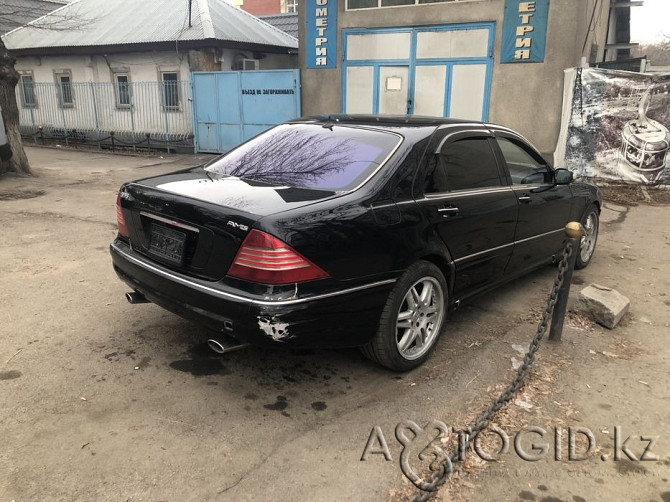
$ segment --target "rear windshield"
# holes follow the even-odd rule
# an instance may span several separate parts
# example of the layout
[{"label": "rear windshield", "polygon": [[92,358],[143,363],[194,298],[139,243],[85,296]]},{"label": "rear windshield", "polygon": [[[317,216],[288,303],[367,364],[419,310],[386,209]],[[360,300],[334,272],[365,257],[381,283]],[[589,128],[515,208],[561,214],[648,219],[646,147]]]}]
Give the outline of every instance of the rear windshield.
[{"label": "rear windshield", "polygon": [[355,188],[370,176],[402,140],[398,135],[385,132],[335,125],[328,127],[318,124],[282,124],[254,138],[205,166],[208,172],[265,182],[270,184],[333,191],[346,191]]}]

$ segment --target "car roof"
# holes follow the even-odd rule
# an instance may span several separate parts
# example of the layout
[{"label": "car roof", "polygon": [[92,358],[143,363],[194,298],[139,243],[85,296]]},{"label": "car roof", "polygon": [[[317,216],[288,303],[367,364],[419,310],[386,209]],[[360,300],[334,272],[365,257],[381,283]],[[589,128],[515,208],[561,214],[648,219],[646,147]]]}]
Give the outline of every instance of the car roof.
[{"label": "car roof", "polygon": [[336,123],[356,125],[365,125],[383,127],[437,127],[447,125],[456,127],[461,126],[488,128],[492,128],[518,134],[514,131],[506,127],[496,124],[472,120],[414,115],[384,115],[362,114],[321,114],[312,116],[300,117],[286,122],[289,123],[321,123],[328,124]]},{"label": "car roof", "polygon": [[358,124],[367,124],[395,126],[436,126],[446,124],[474,124],[485,125],[480,122],[457,119],[443,118],[413,115],[382,115],[360,114],[320,114],[292,120],[288,122],[328,122]]}]

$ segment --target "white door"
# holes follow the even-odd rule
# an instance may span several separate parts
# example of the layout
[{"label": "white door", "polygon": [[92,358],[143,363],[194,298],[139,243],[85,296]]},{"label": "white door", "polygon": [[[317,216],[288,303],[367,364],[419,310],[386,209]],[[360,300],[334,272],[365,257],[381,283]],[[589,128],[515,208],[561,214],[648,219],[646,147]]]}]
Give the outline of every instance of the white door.
[{"label": "white door", "polygon": [[448,69],[448,65],[427,65],[425,66],[417,66],[415,70],[415,80],[414,105],[413,114],[420,115],[442,117],[446,115],[445,105],[447,73]]},{"label": "white door", "polygon": [[380,66],[379,71],[378,96],[378,114],[404,115],[410,113],[409,92],[409,66]]}]

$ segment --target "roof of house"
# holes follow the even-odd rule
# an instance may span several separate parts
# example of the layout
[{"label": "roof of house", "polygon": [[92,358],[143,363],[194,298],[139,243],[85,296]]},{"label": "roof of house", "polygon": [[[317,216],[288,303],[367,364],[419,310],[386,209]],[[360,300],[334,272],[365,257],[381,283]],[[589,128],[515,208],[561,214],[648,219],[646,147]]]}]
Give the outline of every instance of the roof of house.
[{"label": "roof of house", "polygon": [[68,3],[64,0],[0,0],[0,34],[6,33],[33,20],[42,16]]},{"label": "roof of house", "polygon": [[268,23],[290,35],[298,39],[298,13],[286,13],[284,14],[263,15],[258,17]]},{"label": "roof of house", "polygon": [[[188,0],[76,0],[55,11],[10,32],[3,36],[3,40],[8,49],[18,53],[36,53],[36,48],[52,54],[57,47],[63,49],[122,46],[128,49],[136,44],[179,43],[187,47],[202,42],[217,42],[221,45],[262,47],[280,50],[297,49],[299,40],[223,0],[192,0],[191,23],[189,27]],[[48,24],[55,19],[59,20],[59,29],[43,29],[39,25]]]}]

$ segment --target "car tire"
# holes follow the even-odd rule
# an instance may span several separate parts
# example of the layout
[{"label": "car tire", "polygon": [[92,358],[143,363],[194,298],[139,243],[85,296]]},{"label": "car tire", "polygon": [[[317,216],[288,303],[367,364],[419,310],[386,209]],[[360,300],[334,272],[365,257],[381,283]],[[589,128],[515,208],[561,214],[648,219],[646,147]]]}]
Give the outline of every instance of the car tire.
[{"label": "car tire", "polygon": [[592,204],[587,209],[581,221],[585,232],[581,239],[575,264],[575,269],[584,269],[589,263],[594,255],[599,229],[599,211],[596,205]]},{"label": "car tire", "polygon": [[382,313],[378,330],[371,342],[360,349],[366,357],[391,370],[400,372],[407,371],[419,366],[427,359],[437,343],[446,318],[448,301],[447,285],[444,275],[436,265],[426,261],[419,261],[409,267],[396,283],[387,300]]}]

